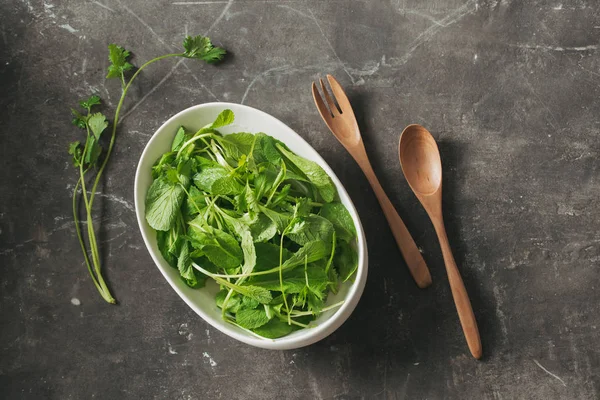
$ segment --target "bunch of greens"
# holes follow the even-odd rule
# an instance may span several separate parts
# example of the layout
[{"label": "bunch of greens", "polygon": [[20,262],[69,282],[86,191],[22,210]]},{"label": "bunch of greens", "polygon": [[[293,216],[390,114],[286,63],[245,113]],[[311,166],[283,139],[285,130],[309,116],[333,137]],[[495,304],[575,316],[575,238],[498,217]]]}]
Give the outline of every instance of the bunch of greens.
[{"label": "bunch of greens", "polygon": [[[79,176],[73,192],[72,200],[73,214],[78,238],[87,268],[98,291],[106,301],[112,304],[116,303],[107,286],[102,275],[99,251],[97,242],[92,214],[94,200],[101,178],[109,159],[115,142],[117,126],[121,109],[128,90],[138,75],[149,65],[160,60],[173,57],[182,57],[203,60],[208,63],[214,63],[221,60],[225,54],[225,49],[213,46],[209,38],[201,36],[192,37],[188,36],[183,41],[184,52],[180,53],[167,54],[153,59],[145,63],[137,69],[129,62],[130,52],[114,44],[109,45],[109,58],[110,64],[106,78],[117,78],[121,81],[122,93],[114,114],[109,145],[104,153],[101,144],[101,134],[110,126],[106,116],[99,112],[92,112],[92,108],[100,105],[100,98],[95,95],[86,100],[78,102],[83,111],[72,109],[74,117],[73,124],[85,131],[85,143],[77,141],[70,143],[68,152],[73,158],[73,163],[77,170]],[[79,212],[80,196],[83,200],[85,211],[85,218],[87,225],[87,247],[80,227]],[[89,185],[92,190],[88,192]]]},{"label": "bunch of greens", "polygon": [[192,288],[203,287],[208,276],[222,287],[215,298],[225,320],[266,338],[278,338],[305,326],[321,312],[339,306],[342,302],[325,307],[328,292],[336,292],[340,283],[352,278],[357,268],[356,230],[349,212],[337,199],[337,191],[329,176],[318,164],[295,154],[281,142],[266,134],[236,133],[223,136],[218,129],[234,122],[232,110],[223,110],[213,123],[191,133],[183,126],[178,129],[170,151],[157,160],[152,169],[153,182],[146,196],[146,220],[157,232],[158,247],[165,260],[178,271],[183,281]]}]

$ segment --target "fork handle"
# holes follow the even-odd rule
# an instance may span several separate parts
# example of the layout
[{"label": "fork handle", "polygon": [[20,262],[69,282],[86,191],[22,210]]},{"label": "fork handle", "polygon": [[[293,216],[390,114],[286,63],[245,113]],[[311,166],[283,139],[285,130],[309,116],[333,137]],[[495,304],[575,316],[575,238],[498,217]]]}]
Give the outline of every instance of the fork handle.
[{"label": "fork handle", "polygon": [[411,274],[419,288],[425,288],[432,284],[432,279],[428,268],[417,246],[404,223],[386,194],[374,172],[365,152],[363,156],[352,151],[352,154],[367,178],[377,198],[386,218],[398,246]]}]

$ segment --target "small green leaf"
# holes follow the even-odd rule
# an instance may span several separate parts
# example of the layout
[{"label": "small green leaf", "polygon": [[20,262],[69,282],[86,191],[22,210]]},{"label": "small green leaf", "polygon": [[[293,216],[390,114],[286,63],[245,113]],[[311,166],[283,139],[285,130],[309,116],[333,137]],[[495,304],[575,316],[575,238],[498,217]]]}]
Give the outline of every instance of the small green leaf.
[{"label": "small green leaf", "polygon": [[192,288],[196,288],[204,286],[206,278],[206,276],[198,272],[192,265],[192,261],[190,255],[188,242],[185,242],[181,247],[181,251],[177,261],[177,265],[180,275],[182,279],[188,286]]},{"label": "small green leaf", "polygon": [[315,185],[324,201],[329,202],[333,201],[337,192],[330,178],[327,174],[316,162],[308,160],[293,153],[279,144],[275,145],[279,151],[299,169],[307,176],[311,183]]},{"label": "small green leaf", "polygon": [[101,104],[100,97],[96,95],[91,95],[87,100],[83,100],[79,102],[80,106],[83,108],[88,110],[88,113],[94,105],[99,105]]},{"label": "small green leaf", "polygon": [[194,220],[188,223],[188,234],[194,247],[202,250],[212,263],[222,268],[234,268],[239,266],[243,260],[243,252],[237,240],[229,234],[219,229],[206,225],[205,221],[200,216]]},{"label": "small green leaf", "polygon": [[246,308],[240,308],[236,314],[236,323],[241,326],[247,329],[255,329],[260,327],[266,324],[270,319],[267,315],[264,307],[260,307],[256,309]]},{"label": "small green leaf", "polygon": [[73,159],[73,165],[78,168],[81,163],[82,151],[79,141],[76,141],[69,144],[68,154],[72,155]]},{"label": "small green leaf", "polygon": [[303,245],[312,241],[321,241],[327,245],[331,246],[334,228],[331,222],[324,218],[313,214],[306,217],[299,217],[295,219],[287,234],[288,237],[298,244]]},{"label": "small green leaf", "polygon": [[108,46],[109,50],[109,60],[111,64],[108,68],[108,72],[106,78],[121,78],[125,71],[131,70],[134,66],[127,61],[130,55],[130,52],[115,44],[111,44]]},{"label": "small green leaf", "polygon": [[200,172],[194,175],[193,180],[195,185],[200,189],[207,192],[212,193],[212,187],[215,182],[220,179],[229,177],[229,172],[223,167],[215,163],[213,165],[201,168]]},{"label": "small green leaf", "polygon": [[184,57],[189,58],[201,59],[208,63],[215,63],[221,60],[227,52],[222,48],[213,46],[211,42],[210,38],[199,35],[197,36],[188,36],[184,39],[183,44],[185,51],[183,54]]},{"label": "small green leaf", "polygon": [[86,120],[87,122],[87,117],[83,115],[76,110],[71,108],[71,112],[74,117],[71,122],[72,122],[72,124],[82,129],[86,129],[87,125]]},{"label": "small green leaf", "polygon": [[334,259],[334,264],[338,272],[340,279],[345,282],[352,278],[358,267],[358,256],[356,251],[353,247],[348,244],[342,243],[336,249]]},{"label": "small green leaf", "polygon": [[235,117],[233,112],[229,109],[225,109],[220,113],[219,114],[215,120],[211,125],[211,129],[216,129],[230,124],[234,122]]},{"label": "small green leaf", "polygon": [[[226,306],[226,311],[233,312],[231,313],[236,313],[241,305],[240,296],[234,293],[229,297]],[[223,308],[224,302],[230,290],[222,290],[217,293],[215,298],[216,304],[219,308]]]},{"label": "small green leaf", "polygon": [[87,141],[87,145],[84,157],[84,163],[90,165],[94,165],[98,159],[101,153],[102,149],[97,139],[93,136],[89,136]]},{"label": "small green leaf", "polygon": [[284,322],[277,318],[273,318],[267,323],[257,328],[252,331],[261,336],[266,338],[273,339],[279,338],[285,336],[289,334],[299,328],[294,325],[289,325],[288,323]]},{"label": "small green leaf", "polygon": [[276,226],[279,233],[283,232],[289,224],[290,217],[286,214],[281,213],[266,207],[259,205],[258,207],[260,211],[270,219]]},{"label": "small green leaf", "polygon": [[170,182],[164,175],[154,180],[148,191],[146,198],[146,220],[153,229],[166,231],[170,229],[177,216],[185,195],[184,189],[181,185]]},{"label": "small green leaf", "polygon": [[186,137],[186,132],[183,126],[180,126],[172,143],[171,150],[171,151],[175,152],[179,150],[181,146],[184,142]]},{"label": "small green leaf", "polygon": [[334,203],[330,203],[324,204],[319,213],[319,215],[328,220],[333,224],[338,239],[348,242],[352,241],[356,236],[356,229],[352,217],[344,205],[335,201]]},{"label": "small green leaf", "polygon": [[108,123],[105,116],[101,113],[95,113],[88,118],[87,123],[90,129],[94,135],[96,139],[99,139],[103,131],[108,127]]}]

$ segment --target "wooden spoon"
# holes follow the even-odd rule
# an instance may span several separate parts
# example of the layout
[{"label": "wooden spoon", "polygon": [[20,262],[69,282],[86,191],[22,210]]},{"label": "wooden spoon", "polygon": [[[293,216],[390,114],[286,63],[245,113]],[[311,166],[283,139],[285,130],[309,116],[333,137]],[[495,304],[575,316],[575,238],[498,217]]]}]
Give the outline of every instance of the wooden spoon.
[{"label": "wooden spoon", "polygon": [[444,226],[442,211],[442,167],[438,148],[434,138],[425,128],[419,125],[413,124],[405,128],[400,137],[399,150],[400,163],[404,174],[411,188],[425,209],[433,224],[439,240],[452,293],[467,343],[471,353],[477,360],[482,357],[482,348],[477,324],[466,289],[453,257]]}]

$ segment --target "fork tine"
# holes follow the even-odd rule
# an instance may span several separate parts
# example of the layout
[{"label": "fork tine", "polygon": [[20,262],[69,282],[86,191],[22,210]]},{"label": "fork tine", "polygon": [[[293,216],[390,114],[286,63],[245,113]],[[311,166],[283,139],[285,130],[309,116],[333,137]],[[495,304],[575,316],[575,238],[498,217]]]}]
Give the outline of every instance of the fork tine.
[{"label": "fork tine", "polygon": [[327,125],[329,126],[332,118],[332,114],[324,102],[318,90],[315,81],[312,84],[312,90],[313,98],[318,109],[320,114]]},{"label": "fork tine", "polygon": [[327,79],[332,90],[333,95],[339,106],[341,113],[349,112],[353,115],[352,107],[343,89],[337,80],[331,75],[327,73]]},{"label": "fork tine", "polygon": [[322,91],[324,95],[325,99],[329,106],[330,111],[333,116],[334,117],[340,114],[340,112],[337,106],[331,97],[327,88],[323,80],[319,79]]}]

